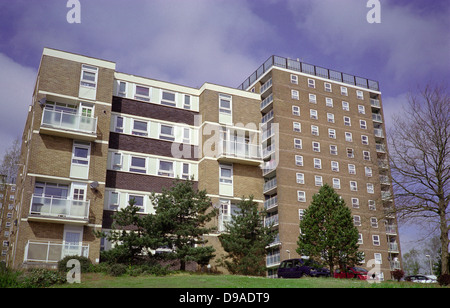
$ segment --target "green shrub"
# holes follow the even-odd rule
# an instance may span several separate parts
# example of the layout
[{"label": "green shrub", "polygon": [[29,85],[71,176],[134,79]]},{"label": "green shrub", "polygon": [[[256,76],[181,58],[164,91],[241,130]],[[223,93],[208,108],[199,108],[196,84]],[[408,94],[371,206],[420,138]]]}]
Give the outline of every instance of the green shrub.
[{"label": "green shrub", "polygon": [[0,262],[0,289],[5,288],[15,288],[20,287],[19,277],[21,273],[17,271],[14,271],[6,267],[6,265],[2,262]]},{"label": "green shrub", "polygon": [[115,277],[123,275],[127,272],[127,266],[123,264],[110,264],[107,274],[108,274]]},{"label": "green shrub", "polygon": [[55,284],[61,284],[66,282],[66,278],[64,274],[58,271],[48,269],[40,268],[33,268],[35,269],[30,269],[24,273],[20,280],[21,280],[22,287],[29,288],[43,288],[48,287]]},{"label": "green shrub", "polygon": [[69,260],[74,259],[78,260],[80,263],[80,267],[81,273],[86,273],[90,271],[92,262],[88,258],[80,256],[74,255],[72,256],[67,256],[58,262],[58,270],[63,273],[67,273],[69,270],[73,268],[73,266],[71,267],[67,267],[67,264]]}]

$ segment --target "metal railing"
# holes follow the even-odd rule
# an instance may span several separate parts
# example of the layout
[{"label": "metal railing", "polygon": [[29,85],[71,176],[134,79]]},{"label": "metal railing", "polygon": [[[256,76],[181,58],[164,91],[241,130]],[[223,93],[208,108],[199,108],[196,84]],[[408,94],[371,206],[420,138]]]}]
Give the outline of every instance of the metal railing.
[{"label": "metal railing", "polygon": [[33,195],[31,201],[30,212],[29,214],[33,216],[58,217],[62,217],[72,219],[89,220],[89,211],[90,201],[83,201],[64,199],[53,197],[46,197],[38,195]]},{"label": "metal railing", "polygon": [[264,201],[264,206],[265,210],[269,210],[277,206],[278,204],[278,197],[276,196],[273,197]]},{"label": "metal railing", "polygon": [[77,244],[60,242],[42,241],[30,241],[26,244],[25,251],[25,257],[24,262],[52,263],[56,263],[62,259],[67,256],[76,255],[86,257],[88,257],[89,253],[89,245]]},{"label": "metal railing", "polygon": [[57,111],[44,108],[43,113],[42,119],[41,126],[49,127],[59,129],[78,131],[84,133],[92,134],[96,134],[97,128],[97,118],[88,117],[62,111]]},{"label": "metal railing", "polygon": [[257,80],[261,77],[274,66],[308,74],[347,84],[369,89],[379,91],[379,82],[341,72],[328,69],[295,60],[273,55],[267,59],[264,63],[239,86],[238,89],[247,90]]},{"label": "metal railing", "polygon": [[263,193],[267,192],[271,190],[276,187],[277,187],[277,178],[274,178],[264,183],[263,189]]},{"label": "metal railing", "polygon": [[231,156],[233,157],[247,159],[261,159],[261,148],[259,145],[255,144],[246,143],[230,141],[224,141],[219,149],[219,155]]}]

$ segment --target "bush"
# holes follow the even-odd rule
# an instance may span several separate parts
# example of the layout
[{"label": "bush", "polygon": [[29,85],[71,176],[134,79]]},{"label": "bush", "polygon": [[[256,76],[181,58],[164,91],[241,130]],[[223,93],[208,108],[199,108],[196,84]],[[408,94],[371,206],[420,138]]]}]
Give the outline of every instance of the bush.
[{"label": "bush", "polygon": [[123,264],[113,264],[108,267],[108,271],[107,274],[108,274],[115,277],[123,275],[127,272],[127,266]]},{"label": "bush", "polygon": [[58,262],[58,270],[63,273],[67,273],[69,270],[73,268],[74,267],[67,267],[67,264],[69,260],[74,259],[78,260],[80,263],[80,267],[81,273],[85,273],[90,271],[91,269],[92,262],[88,258],[80,256],[74,255],[72,256],[67,256]]},{"label": "bush", "polygon": [[444,274],[439,276],[438,281],[439,285],[444,286],[450,285],[450,275],[448,274]]},{"label": "bush", "polygon": [[15,288],[20,287],[20,283],[18,279],[19,275],[20,277],[20,272],[9,270],[3,262],[0,262],[0,289],[5,288]]},{"label": "bush", "polygon": [[392,276],[395,277],[393,278],[399,282],[404,276],[404,271],[400,270],[401,269],[397,269],[392,272]]},{"label": "bush", "polygon": [[41,268],[34,268],[29,270],[23,274],[25,275],[21,279],[22,287],[29,288],[43,288],[48,287],[55,284],[61,284],[66,282],[66,278],[64,274],[58,271]]}]

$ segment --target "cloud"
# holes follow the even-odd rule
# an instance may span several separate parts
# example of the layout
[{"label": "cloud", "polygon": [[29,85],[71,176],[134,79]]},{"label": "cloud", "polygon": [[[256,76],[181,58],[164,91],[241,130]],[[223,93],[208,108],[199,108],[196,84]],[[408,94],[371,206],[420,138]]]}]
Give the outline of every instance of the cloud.
[{"label": "cloud", "polygon": [[381,24],[369,24],[365,18],[370,9],[366,7],[367,1],[355,0],[334,1],[330,0],[316,1],[298,1],[290,0],[289,4],[293,13],[297,17],[296,27],[324,54],[336,59],[343,60],[353,64],[360,63],[362,68],[365,64],[378,70],[371,75],[388,76],[391,82],[401,82],[413,80],[438,73],[442,74],[450,70],[450,61],[448,61],[448,52],[450,48],[450,37],[448,31],[450,24],[449,18],[450,12],[450,6],[442,6],[442,10],[430,10],[426,12],[413,4],[401,5],[396,5],[390,2],[381,1]]},{"label": "cloud", "polygon": [[14,139],[18,137],[21,138],[25,124],[28,108],[32,101],[32,97],[36,76],[36,71],[31,68],[22,66],[6,56],[0,53],[0,82],[3,96],[0,100],[0,107],[2,111],[0,114],[0,159],[2,159],[5,149],[9,147]]}]

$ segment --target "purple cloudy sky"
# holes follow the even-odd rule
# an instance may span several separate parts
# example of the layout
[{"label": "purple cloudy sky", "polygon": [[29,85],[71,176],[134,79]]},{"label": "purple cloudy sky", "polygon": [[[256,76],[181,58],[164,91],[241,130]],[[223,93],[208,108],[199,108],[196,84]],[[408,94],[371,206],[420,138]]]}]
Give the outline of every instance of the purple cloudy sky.
[{"label": "purple cloudy sky", "polygon": [[369,24],[365,18],[369,10],[366,0],[112,0],[81,0],[81,24],[69,24],[66,19],[68,11],[67,0],[0,0],[0,88],[2,93],[0,119],[0,158],[16,136],[21,137],[43,47],[48,47],[72,52],[116,62],[118,71],[195,87],[207,82],[236,87],[272,54],[301,60],[305,62],[379,81],[388,125],[389,115],[397,111],[404,102],[406,93],[428,82],[450,82],[450,2],[446,0],[381,0],[381,24]]}]

